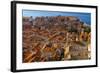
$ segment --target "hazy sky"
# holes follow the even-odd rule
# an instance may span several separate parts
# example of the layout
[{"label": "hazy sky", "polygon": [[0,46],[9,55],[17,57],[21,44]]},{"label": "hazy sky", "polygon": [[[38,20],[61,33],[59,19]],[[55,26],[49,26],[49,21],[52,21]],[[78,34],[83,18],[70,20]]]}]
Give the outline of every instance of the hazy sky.
[{"label": "hazy sky", "polygon": [[51,11],[43,11],[29,10],[23,10],[23,16],[29,16],[27,17],[33,16],[33,18],[37,17],[38,15],[38,17],[45,16],[59,16],[57,15],[66,16],[74,16],[80,18],[78,19],[82,19],[80,20],[90,25],[91,23],[91,14],[90,13],[86,13],[72,12],[65,12]]}]

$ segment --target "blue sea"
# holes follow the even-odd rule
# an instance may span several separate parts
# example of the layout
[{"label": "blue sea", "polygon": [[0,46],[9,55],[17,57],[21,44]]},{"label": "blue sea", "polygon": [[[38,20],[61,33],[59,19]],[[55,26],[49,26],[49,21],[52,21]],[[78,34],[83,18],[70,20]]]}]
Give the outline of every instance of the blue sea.
[{"label": "blue sea", "polygon": [[27,17],[33,16],[33,18],[37,17],[46,16],[59,16],[57,15],[64,16],[73,16],[77,17],[82,21],[89,25],[91,25],[91,13],[87,13],[73,12],[65,12],[51,11],[46,11],[32,10],[23,10],[23,16],[29,16]]}]

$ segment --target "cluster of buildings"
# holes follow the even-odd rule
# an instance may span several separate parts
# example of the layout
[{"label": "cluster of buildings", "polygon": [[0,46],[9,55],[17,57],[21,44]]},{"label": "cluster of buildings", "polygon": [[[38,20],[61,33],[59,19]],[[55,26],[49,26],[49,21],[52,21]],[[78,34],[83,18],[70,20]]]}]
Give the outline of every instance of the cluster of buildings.
[{"label": "cluster of buildings", "polygon": [[84,25],[84,22],[81,22],[77,17],[69,16],[49,16],[45,17],[37,17],[33,19],[32,17],[23,17],[23,61],[24,63],[33,62],[39,62],[52,61],[56,61],[73,60],[77,60],[90,59],[91,57],[90,51],[91,52],[89,45],[91,44],[91,35],[90,26],[88,26]]}]

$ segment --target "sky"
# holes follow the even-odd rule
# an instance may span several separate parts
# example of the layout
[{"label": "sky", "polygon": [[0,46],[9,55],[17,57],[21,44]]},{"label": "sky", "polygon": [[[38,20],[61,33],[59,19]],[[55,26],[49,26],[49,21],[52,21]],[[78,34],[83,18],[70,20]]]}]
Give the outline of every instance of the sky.
[{"label": "sky", "polygon": [[28,17],[32,16],[33,18],[40,17],[45,16],[43,17],[50,16],[59,16],[57,15],[64,16],[74,16],[79,18],[79,19],[87,24],[91,25],[91,13],[87,13],[73,12],[65,12],[51,11],[46,11],[32,10],[23,10],[22,12],[23,14],[22,15],[26,17]]}]

